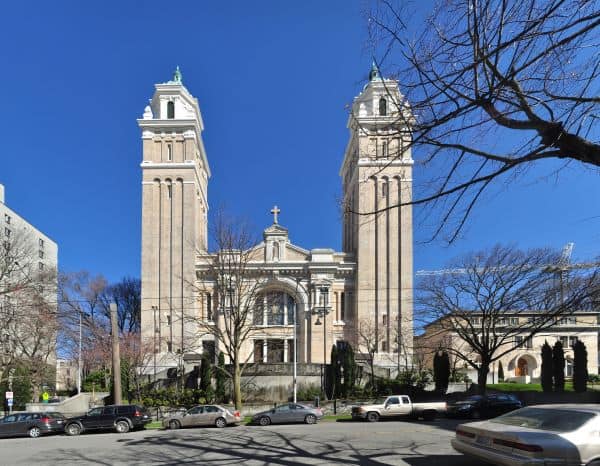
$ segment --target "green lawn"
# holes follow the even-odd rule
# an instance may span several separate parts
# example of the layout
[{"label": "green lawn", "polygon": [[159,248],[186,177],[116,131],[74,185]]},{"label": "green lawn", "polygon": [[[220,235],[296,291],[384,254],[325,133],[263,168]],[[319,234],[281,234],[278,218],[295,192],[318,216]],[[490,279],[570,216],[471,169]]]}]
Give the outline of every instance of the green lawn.
[{"label": "green lawn", "polygon": [[158,429],[162,428],[162,422],[160,421],[152,421],[152,422],[145,425],[145,428],[148,429]]},{"label": "green lawn", "polygon": [[[501,391],[512,392],[527,391],[542,392],[541,384],[529,383],[531,384],[519,383],[499,383],[497,384],[488,384],[486,388]],[[572,392],[573,388],[572,383],[566,381],[565,386],[565,392]],[[589,386],[588,389],[592,389]]]}]

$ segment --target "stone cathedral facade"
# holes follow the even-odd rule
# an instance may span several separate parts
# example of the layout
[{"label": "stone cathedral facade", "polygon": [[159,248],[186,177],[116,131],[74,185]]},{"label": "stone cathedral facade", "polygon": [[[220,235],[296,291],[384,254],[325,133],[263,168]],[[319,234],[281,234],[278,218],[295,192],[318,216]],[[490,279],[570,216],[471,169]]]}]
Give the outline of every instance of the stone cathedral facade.
[{"label": "stone cathedral facade", "polygon": [[[345,211],[342,235],[342,252],[331,249],[305,249],[291,241],[288,230],[279,222],[277,206],[272,209],[273,223],[263,231],[263,241],[253,248],[250,266],[262,287],[257,296],[250,337],[245,343],[244,352],[249,361],[267,363],[293,362],[294,347],[298,363],[328,363],[331,345],[339,341],[350,341],[357,353],[366,352],[366,343],[377,348],[376,363],[381,366],[400,367],[411,363],[413,334],[412,311],[413,284],[412,207],[398,205],[411,199],[413,161],[409,149],[411,115],[395,80],[382,79],[374,66],[363,90],[354,100],[347,124],[350,134],[340,170]],[[155,86],[155,92],[138,123],[142,132],[142,339],[154,348],[154,371],[174,366],[183,358],[190,361],[204,351],[220,350],[213,336],[200,332],[191,322],[196,319],[220,326],[220,306],[208,271],[215,256],[208,248],[208,182],[211,176],[208,157],[202,141],[203,119],[198,102],[185,87],[178,69],[172,80]],[[275,312],[264,312],[270,305],[277,302]],[[295,331],[298,345],[292,345]]]}]

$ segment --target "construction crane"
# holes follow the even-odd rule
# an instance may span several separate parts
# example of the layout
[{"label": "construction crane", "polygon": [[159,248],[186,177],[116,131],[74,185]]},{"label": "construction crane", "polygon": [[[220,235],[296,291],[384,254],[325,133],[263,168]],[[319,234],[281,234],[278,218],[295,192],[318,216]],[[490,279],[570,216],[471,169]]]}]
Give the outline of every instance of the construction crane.
[{"label": "construction crane", "polygon": [[[569,241],[563,248],[559,260],[554,264],[539,266],[543,272],[554,273],[559,281],[559,302],[564,305],[565,299],[565,289],[564,285],[566,281],[565,278],[568,274],[570,270],[592,268],[600,266],[600,262],[593,262],[571,263],[571,257],[575,244]],[[416,272],[416,276],[429,276],[453,274],[461,274],[468,273],[469,270],[462,268],[449,268],[451,269],[427,270],[420,270]],[[500,266],[498,269],[511,267],[509,266]]]}]

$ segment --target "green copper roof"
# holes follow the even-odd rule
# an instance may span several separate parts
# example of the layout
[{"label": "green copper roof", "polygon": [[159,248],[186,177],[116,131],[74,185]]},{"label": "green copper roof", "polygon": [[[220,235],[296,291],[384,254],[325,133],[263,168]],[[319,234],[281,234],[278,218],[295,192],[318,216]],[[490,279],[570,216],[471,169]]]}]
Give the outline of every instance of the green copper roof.
[{"label": "green copper roof", "polygon": [[372,81],[376,79],[381,79],[379,69],[375,61],[376,60],[373,60],[371,70],[369,74],[369,81]]},{"label": "green copper roof", "polygon": [[179,66],[177,66],[175,72],[174,72],[172,81],[175,83],[180,84],[182,84],[182,75]]}]

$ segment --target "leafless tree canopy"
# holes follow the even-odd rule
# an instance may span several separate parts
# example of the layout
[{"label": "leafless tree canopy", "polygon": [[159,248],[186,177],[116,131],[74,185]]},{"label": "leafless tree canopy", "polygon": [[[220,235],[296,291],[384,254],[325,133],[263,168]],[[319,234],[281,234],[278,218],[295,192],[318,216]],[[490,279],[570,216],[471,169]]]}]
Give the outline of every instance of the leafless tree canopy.
[{"label": "leafless tree canopy", "polygon": [[38,264],[37,239],[25,230],[15,230],[12,235],[4,240],[0,246],[0,379],[5,379],[7,370],[16,365],[26,368],[32,377],[34,384],[34,395],[38,393],[39,385],[49,377],[49,364],[53,364],[56,346],[57,323],[56,310],[56,271],[48,268],[40,270]]},{"label": "leafless tree canopy", "polygon": [[81,317],[81,356],[83,364],[82,371],[84,376],[91,371],[111,367],[112,348],[111,346],[110,303],[115,302],[117,306],[117,315],[121,346],[121,357],[124,367],[131,371],[129,379],[133,381],[139,391],[138,369],[148,364],[151,348],[140,342],[139,328],[141,307],[141,289],[139,280],[127,277],[112,285],[101,275],[93,275],[86,271],[78,272],[61,274],[59,278],[59,320],[60,324],[59,339],[60,352],[63,357],[75,360],[79,358],[80,320]]},{"label": "leafless tree canopy", "polygon": [[251,227],[246,223],[230,216],[222,209],[216,212],[211,231],[216,252],[206,256],[206,268],[200,285],[193,283],[198,292],[208,292],[215,297],[214,307],[218,311],[213,314],[213,320],[205,320],[205,316],[199,317],[191,317],[192,323],[198,328],[199,336],[211,335],[227,355],[233,368],[232,373],[228,373],[232,378],[234,391],[233,398],[237,409],[241,407],[241,377],[252,352],[247,358],[242,357],[242,346],[247,342],[254,327],[253,312],[257,298],[265,281],[253,271],[250,265],[258,241]]},{"label": "leafless tree canopy", "polygon": [[496,179],[522,174],[530,165],[543,159],[562,159],[565,164],[575,161],[591,167],[600,167],[600,150],[597,121],[600,61],[598,56],[600,13],[599,2],[583,0],[439,0],[427,22],[414,38],[404,22],[411,12],[390,0],[378,0],[369,16],[370,35],[381,53],[377,61],[384,70],[394,72],[415,116],[412,147],[414,156],[433,175],[413,204],[430,203],[442,209],[442,220],[433,237],[450,229],[450,241],[454,240],[485,189]]},{"label": "leafless tree canopy", "polygon": [[[451,264],[455,272],[424,277],[417,286],[417,318],[429,324],[427,331],[429,338],[420,342],[425,345],[429,342],[431,352],[442,347],[478,371],[480,388],[484,389],[490,364],[518,347],[521,343],[514,338],[519,335],[523,341],[530,339],[537,333],[556,324],[560,319],[587,308],[600,297],[599,271],[593,268],[587,269],[571,270],[561,276],[556,273],[560,257],[551,250],[543,249],[521,251],[512,247],[496,246],[490,250],[469,254]],[[453,335],[455,342],[448,344],[448,335]]]}]

